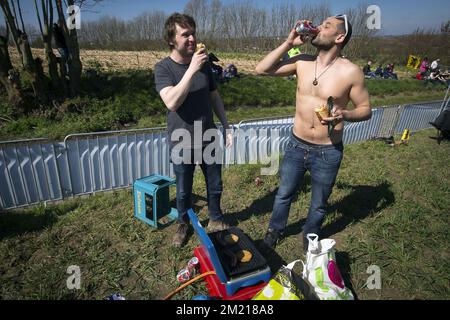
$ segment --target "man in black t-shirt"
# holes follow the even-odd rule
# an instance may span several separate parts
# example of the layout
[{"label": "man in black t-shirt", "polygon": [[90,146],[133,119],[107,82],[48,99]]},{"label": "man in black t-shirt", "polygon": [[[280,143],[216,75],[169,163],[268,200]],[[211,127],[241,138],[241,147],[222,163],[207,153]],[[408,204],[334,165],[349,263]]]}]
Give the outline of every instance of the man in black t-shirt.
[{"label": "man in black t-shirt", "polygon": [[[222,190],[221,167],[220,161],[210,161],[216,156],[217,150],[210,152],[209,143],[217,142],[220,137],[213,120],[213,110],[219,119],[225,130],[229,130],[229,126],[224,107],[216,86],[208,60],[205,48],[196,51],[197,42],[195,33],[196,25],[192,17],[184,14],[175,13],[166,20],[165,26],[164,37],[170,48],[170,55],[155,65],[155,80],[156,88],[169,111],[167,117],[171,159],[176,177],[177,192],[178,228],[173,240],[176,247],[181,247],[186,241],[189,228],[189,219],[186,211],[192,207],[192,194],[193,176],[196,164],[199,164],[205,177],[207,191],[209,220],[208,231],[212,232],[226,229],[230,227],[224,222],[220,204]],[[226,133],[226,144],[228,148],[232,143],[231,132]]]}]

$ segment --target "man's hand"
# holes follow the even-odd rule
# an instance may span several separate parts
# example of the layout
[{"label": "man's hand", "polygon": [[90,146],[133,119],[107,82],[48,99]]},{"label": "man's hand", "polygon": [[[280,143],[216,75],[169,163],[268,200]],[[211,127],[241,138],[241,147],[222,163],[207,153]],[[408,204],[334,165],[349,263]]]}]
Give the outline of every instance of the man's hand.
[{"label": "man's hand", "polygon": [[198,72],[208,60],[208,56],[206,53],[206,49],[204,48],[194,53],[189,67],[192,71],[194,73]]},{"label": "man's hand", "polygon": [[226,137],[226,148],[230,148],[233,144],[233,132],[232,134],[231,130],[227,130]]},{"label": "man's hand", "polygon": [[338,109],[336,110],[334,107],[333,110],[331,112],[331,117],[322,118],[321,124],[324,125],[326,125],[331,122],[332,123],[335,125],[345,120],[345,114],[347,111],[348,110]]},{"label": "man's hand", "polygon": [[[303,45],[306,41],[307,40],[307,36],[298,34],[295,29],[295,26],[291,31],[286,41],[291,47],[295,47]],[[296,25],[300,22],[302,21],[300,20],[299,19],[296,23]]]}]

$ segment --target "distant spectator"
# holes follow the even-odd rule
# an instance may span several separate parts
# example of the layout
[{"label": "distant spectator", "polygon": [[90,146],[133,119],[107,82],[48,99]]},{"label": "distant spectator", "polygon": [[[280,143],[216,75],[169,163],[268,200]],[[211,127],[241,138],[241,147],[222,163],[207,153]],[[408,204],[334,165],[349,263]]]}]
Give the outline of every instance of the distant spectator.
[{"label": "distant spectator", "polygon": [[289,60],[289,59],[298,55],[302,53],[298,47],[295,47],[293,48],[284,54],[282,60],[284,61]]},{"label": "distant spectator", "polygon": [[394,64],[387,64],[387,65],[383,71],[383,78],[388,79],[393,79],[398,80],[398,77],[396,73],[394,73]]},{"label": "distant spectator", "polygon": [[423,80],[423,76],[421,72],[420,71],[418,72],[417,73],[415,77],[417,80]]},{"label": "distant spectator", "polygon": [[435,72],[439,69],[439,65],[440,59],[437,59],[433,61],[430,66],[430,70],[431,72]]},{"label": "distant spectator", "polygon": [[363,72],[366,78],[374,78],[376,77],[375,73],[371,71],[371,66],[372,62],[370,59],[365,66],[363,68]]},{"label": "distant spectator", "polygon": [[53,23],[53,34],[55,42],[56,47],[61,57],[68,57],[68,49],[64,35],[60,27],[59,27],[57,23]]},{"label": "distant spectator", "polygon": [[423,77],[424,76],[425,76],[428,71],[429,67],[429,64],[428,59],[426,56],[421,63],[419,70]]},{"label": "distant spectator", "polygon": [[437,71],[431,72],[429,76],[428,76],[426,80],[434,84],[442,84],[447,85],[448,81],[448,77],[447,80],[444,75],[440,73],[440,72],[438,69]]},{"label": "distant spectator", "polygon": [[57,23],[53,23],[53,35],[56,47],[61,57],[62,61],[66,68],[66,72],[68,72],[69,48],[68,50],[68,48],[64,35],[61,29]]},{"label": "distant spectator", "polygon": [[391,78],[398,80],[398,76],[397,75],[394,71],[394,66],[395,66],[393,62],[392,64],[388,65],[388,69],[389,73],[391,76]]},{"label": "distant spectator", "polygon": [[378,65],[377,69],[375,70],[375,74],[376,76],[381,78],[383,76],[383,72],[382,65]]},{"label": "distant spectator", "polygon": [[228,64],[224,71],[223,72],[223,78],[227,80],[228,80],[234,77],[239,77],[238,74],[236,66],[232,64]]}]

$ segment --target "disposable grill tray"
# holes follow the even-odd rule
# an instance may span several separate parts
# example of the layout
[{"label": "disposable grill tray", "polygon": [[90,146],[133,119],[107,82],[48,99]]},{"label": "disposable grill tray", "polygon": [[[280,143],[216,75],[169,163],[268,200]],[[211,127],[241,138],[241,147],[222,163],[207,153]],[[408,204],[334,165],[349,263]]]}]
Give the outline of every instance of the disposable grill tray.
[{"label": "disposable grill tray", "polygon": [[[257,270],[267,267],[267,262],[263,256],[259,252],[254,245],[252,240],[240,229],[236,227],[232,227],[226,230],[209,233],[208,234],[217,252],[221,264],[225,273],[229,278],[234,277]],[[229,250],[234,253],[243,250],[249,251],[252,255],[251,261],[243,262],[238,261],[236,265],[232,267],[232,262],[229,256],[225,252]],[[219,233],[222,238],[229,234],[235,234],[239,238],[236,243],[224,245],[217,240]]]}]

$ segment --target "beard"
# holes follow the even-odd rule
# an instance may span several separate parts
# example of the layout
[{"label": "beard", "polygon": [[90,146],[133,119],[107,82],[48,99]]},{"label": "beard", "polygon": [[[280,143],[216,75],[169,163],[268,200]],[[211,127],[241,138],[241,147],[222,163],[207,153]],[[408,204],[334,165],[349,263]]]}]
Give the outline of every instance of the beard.
[{"label": "beard", "polygon": [[318,37],[317,37],[313,39],[312,38],[311,44],[315,47],[320,50],[328,51],[335,45],[334,41],[330,40],[325,40]]},{"label": "beard", "polygon": [[195,44],[193,49],[189,49],[188,47],[184,46],[175,46],[174,50],[175,48],[183,58],[189,58],[193,56],[195,52]]}]

